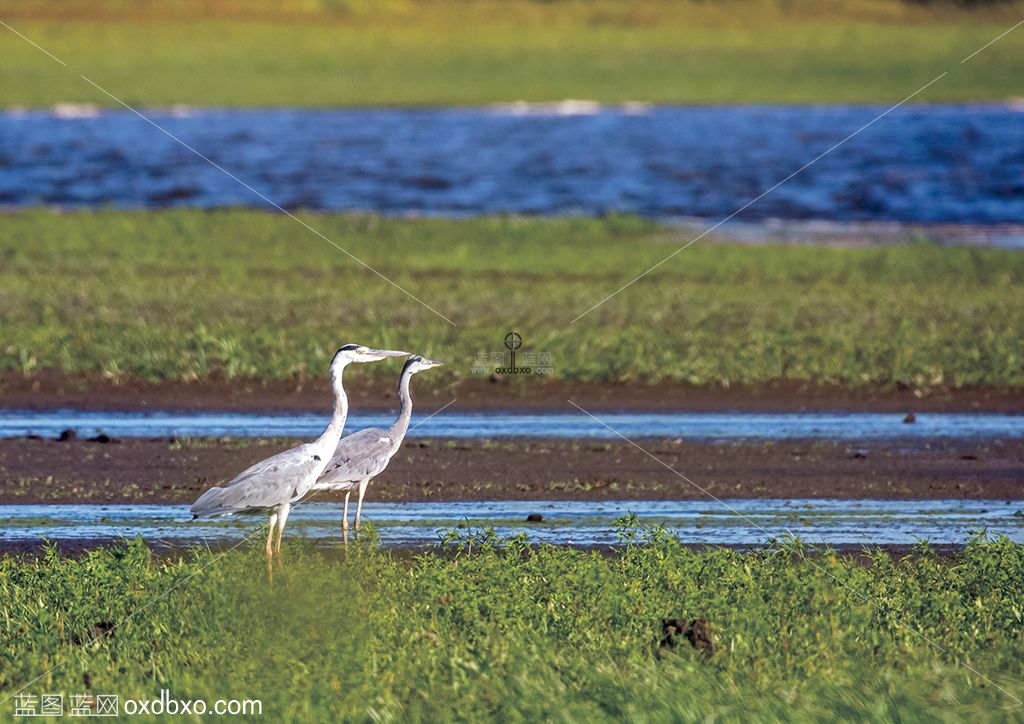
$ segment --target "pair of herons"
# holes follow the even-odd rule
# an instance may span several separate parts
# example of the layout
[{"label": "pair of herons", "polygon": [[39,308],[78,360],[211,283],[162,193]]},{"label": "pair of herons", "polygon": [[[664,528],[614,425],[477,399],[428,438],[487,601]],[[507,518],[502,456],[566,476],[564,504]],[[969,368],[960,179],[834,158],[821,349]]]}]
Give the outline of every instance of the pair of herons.
[{"label": "pair of herons", "polygon": [[268,564],[275,554],[280,555],[282,535],[292,506],[316,491],[346,492],[342,524],[343,534],[347,535],[349,498],[353,490],[359,491],[354,528],[359,529],[363,500],[369,482],[383,471],[400,447],[408,430],[412,409],[410,382],[414,374],[443,364],[417,355],[410,356],[403,369],[399,384],[400,414],[391,429],[369,428],[343,438],[342,434],[348,414],[348,402],[342,381],[343,371],[349,364],[374,362],[393,357],[409,356],[407,352],[368,348],[362,345],[348,344],[337,351],[330,365],[330,380],[334,398],[333,415],[326,429],[315,441],[303,444],[272,456],[246,469],[223,487],[214,487],[204,493],[190,508],[194,517],[208,517],[250,512],[266,512],[269,517],[269,530],[266,547]]}]

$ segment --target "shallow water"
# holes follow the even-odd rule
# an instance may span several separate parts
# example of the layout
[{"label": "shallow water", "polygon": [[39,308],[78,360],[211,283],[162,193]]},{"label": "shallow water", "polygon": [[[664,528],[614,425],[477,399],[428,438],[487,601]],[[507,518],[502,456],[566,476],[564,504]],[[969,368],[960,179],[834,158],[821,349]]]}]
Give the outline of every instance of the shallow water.
[{"label": "shallow water", "polygon": [[[471,535],[491,526],[502,537],[525,533],[531,541],[587,546],[617,543],[615,519],[632,511],[646,524],[662,524],[685,543],[741,546],[760,546],[772,539],[794,534],[807,543],[838,546],[881,545],[912,545],[924,539],[935,545],[963,545],[978,529],[1024,543],[1024,501],[978,500],[965,501],[819,500],[715,500],[711,501],[532,501],[405,503],[366,503],[364,518],[375,525],[385,546],[406,546],[436,544],[447,529]],[[0,547],[35,543],[44,538],[57,543],[99,544],[121,537],[141,536],[153,546],[164,547],[223,544],[262,537],[262,519],[242,516],[192,522],[186,505],[0,505]],[[288,536],[301,536],[329,544],[338,543],[342,504],[310,502],[298,505],[289,517]],[[543,523],[526,523],[527,515],[542,514]]]},{"label": "shallow water", "polygon": [[[1024,415],[945,413],[918,414],[914,424],[905,424],[901,413],[599,413],[595,416],[627,438],[666,437],[700,440],[784,439],[805,438],[856,440],[900,437],[919,438],[1024,438]],[[313,437],[327,425],[327,417],[313,414],[179,413],[128,413],[67,410],[47,411],[0,410],[0,439],[34,434],[54,438],[66,429],[75,429],[80,436],[90,436],[103,432],[114,437],[143,438],[174,436]],[[414,415],[410,437],[492,438],[499,437],[597,438],[617,439],[616,433],[581,412],[534,414],[443,412],[426,420],[426,414]],[[346,429],[349,433],[370,426],[389,427],[395,419],[393,414],[351,414]]]},{"label": "shallow water", "polygon": [[[511,212],[542,215],[627,212],[660,218],[683,216],[717,220],[727,216],[882,113],[882,106],[789,106],[653,107],[570,103],[479,108],[329,110],[289,109],[186,109],[146,111],[157,123],[285,208],[376,211],[390,214],[473,215]],[[990,224],[1024,221],[1024,115],[1018,105],[906,105],[895,110],[738,215],[738,219],[888,220]],[[0,111],[0,205],[127,208],[265,206],[254,194],[130,112],[65,108],[54,111]]]}]

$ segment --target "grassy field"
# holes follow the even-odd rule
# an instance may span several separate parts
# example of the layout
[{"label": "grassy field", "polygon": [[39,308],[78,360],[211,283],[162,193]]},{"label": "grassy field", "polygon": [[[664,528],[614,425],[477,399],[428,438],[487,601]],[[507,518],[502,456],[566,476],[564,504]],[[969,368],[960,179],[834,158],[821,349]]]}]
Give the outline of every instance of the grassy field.
[{"label": "grassy field", "polygon": [[[0,720],[12,716],[14,691],[117,694],[122,698],[154,699],[163,688],[178,699],[260,699],[264,718],[309,721],[486,721],[495,720],[596,721],[812,720],[901,721],[1009,721],[1019,718],[1024,694],[1024,546],[978,539],[953,558],[937,558],[923,551],[897,562],[885,553],[871,552],[867,563],[823,551],[803,559],[791,541],[759,553],[687,550],[665,534],[624,527],[628,546],[611,555],[548,547],[531,550],[518,541],[499,542],[479,531],[448,542],[449,552],[400,557],[360,543],[343,555],[315,552],[289,541],[284,572],[277,571],[269,591],[259,545],[223,556],[204,551],[177,561],[156,560],[140,541],[71,559],[52,552],[36,560],[4,556],[0,569]],[[683,636],[662,647],[662,620],[671,618],[706,619],[712,649],[696,648]]]},{"label": "grassy field", "polygon": [[[567,379],[734,384],[797,379],[853,386],[907,381],[919,387],[975,385],[1018,386],[1024,384],[1024,255],[1006,251],[939,247],[925,243],[890,248],[842,249],[696,244],[575,324],[572,319],[693,237],[634,218],[535,220],[500,218],[468,220],[398,220],[375,217],[306,216],[308,223],[452,320],[453,326],[286,217],[251,211],[96,212],[66,213],[38,210],[3,215],[0,239],[0,369],[28,374],[54,368],[68,375],[101,374],[114,378],[201,380],[216,376],[285,379],[321,378],[337,345],[352,340],[415,351],[449,362],[429,376],[435,385],[471,376],[477,354],[504,353],[503,336],[513,326],[526,340],[523,351],[550,353],[555,377]],[[356,373],[393,375],[391,367],[370,364]]]},{"label": "grassy field", "polygon": [[946,70],[950,74],[916,98],[931,101],[999,100],[1022,95],[1018,79],[1024,75],[1024,47],[1019,32],[996,43],[963,65],[959,62],[1019,21],[1024,5],[1010,3],[969,12],[950,4],[927,5],[887,0],[864,2],[672,2],[666,1],[473,2],[309,3],[249,4],[144,3],[109,0],[100,3],[0,2],[0,18],[67,64],[63,66],[6,29],[0,28],[0,106],[48,106],[61,102],[86,102],[109,106],[116,103],[80,77],[82,73],[130,105],[325,106],[420,104],[475,104],[517,100],[536,101],[582,98],[610,102],[891,102],[900,100]]}]

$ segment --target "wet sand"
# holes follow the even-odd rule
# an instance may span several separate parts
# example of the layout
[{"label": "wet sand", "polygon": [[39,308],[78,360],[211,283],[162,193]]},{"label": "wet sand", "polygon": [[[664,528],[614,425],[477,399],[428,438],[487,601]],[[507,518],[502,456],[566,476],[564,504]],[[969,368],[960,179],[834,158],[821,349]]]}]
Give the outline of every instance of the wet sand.
[{"label": "wet sand", "polygon": [[[407,442],[384,475],[371,485],[370,499],[385,501],[545,499],[655,499],[744,498],[1024,499],[1024,441],[915,441],[904,439],[855,444],[815,441],[716,444],[654,439],[640,443],[655,459],[627,443],[602,441],[461,441],[426,439]],[[0,503],[188,503],[209,486],[225,482],[248,465],[290,445],[289,441],[201,440],[126,440],[107,443],[34,439],[0,440]]]},{"label": "wet sand", "polygon": [[[593,411],[621,410],[698,412],[727,411],[789,412],[838,410],[872,412],[1024,412],[1024,389],[971,388],[918,390],[909,384],[857,388],[785,382],[756,386],[697,386],[678,383],[641,384],[579,382],[528,377],[513,378],[471,378],[432,387],[429,379],[417,380],[415,392],[418,412],[431,412],[455,400],[450,409],[464,411],[515,410],[574,410],[567,399]],[[0,375],[0,406],[10,409],[44,409],[67,408],[120,411],[157,410],[180,411],[209,410],[239,412],[325,412],[330,406],[330,393],[325,380],[304,381],[210,380],[195,383],[177,382],[148,383],[134,380],[116,382],[98,377],[70,377],[49,371],[27,376],[11,373]],[[348,390],[353,409],[388,410],[396,408],[395,379],[353,377]]]}]

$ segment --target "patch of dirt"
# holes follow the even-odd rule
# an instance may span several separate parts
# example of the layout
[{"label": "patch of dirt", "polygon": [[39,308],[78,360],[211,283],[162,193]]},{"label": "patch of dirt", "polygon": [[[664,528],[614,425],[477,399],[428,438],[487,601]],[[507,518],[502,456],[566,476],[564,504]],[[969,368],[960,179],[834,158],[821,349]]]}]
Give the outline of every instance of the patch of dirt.
[{"label": "patch of dirt", "polygon": [[[382,501],[545,499],[613,500],[617,499],[777,498],[1024,499],[1024,441],[923,441],[907,439],[857,444],[856,450],[845,443],[820,441],[718,444],[674,440],[646,441],[642,444],[657,460],[625,442],[540,440],[528,441],[463,441],[416,439],[407,441],[386,472],[371,484],[368,499]],[[208,487],[225,482],[249,465],[291,445],[288,441],[199,440],[195,441],[131,440],[102,444],[82,440],[0,439],[0,502],[191,503]]]},{"label": "patch of dirt", "polygon": [[[535,378],[466,379],[446,385],[431,387],[429,375],[417,380],[414,393],[420,410],[435,409],[455,399],[454,410],[574,410],[568,400],[592,410],[667,410],[683,412],[746,410],[787,412],[825,410],[900,412],[913,419],[913,413],[947,411],[1024,412],[1024,389],[968,388],[923,391],[906,384],[883,387],[852,388],[795,382],[780,382],[756,386],[697,386],[679,383],[640,384],[581,382]],[[174,411],[196,410],[290,412],[320,412],[330,409],[331,394],[326,380],[303,381],[263,381],[247,379],[149,383],[136,380],[116,382],[100,377],[69,377],[51,370],[28,376],[8,372],[0,375],[0,407],[19,409],[161,410]],[[347,388],[353,408],[392,409],[398,406],[394,379],[352,375]]]},{"label": "patch of dirt", "polygon": [[679,638],[685,638],[691,647],[697,650],[706,657],[711,657],[715,649],[711,626],[704,618],[698,618],[688,622],[684,619],[663,619],[662,624],[663,637],[659,645],[664,648],[674,648],[680,643]]}]

